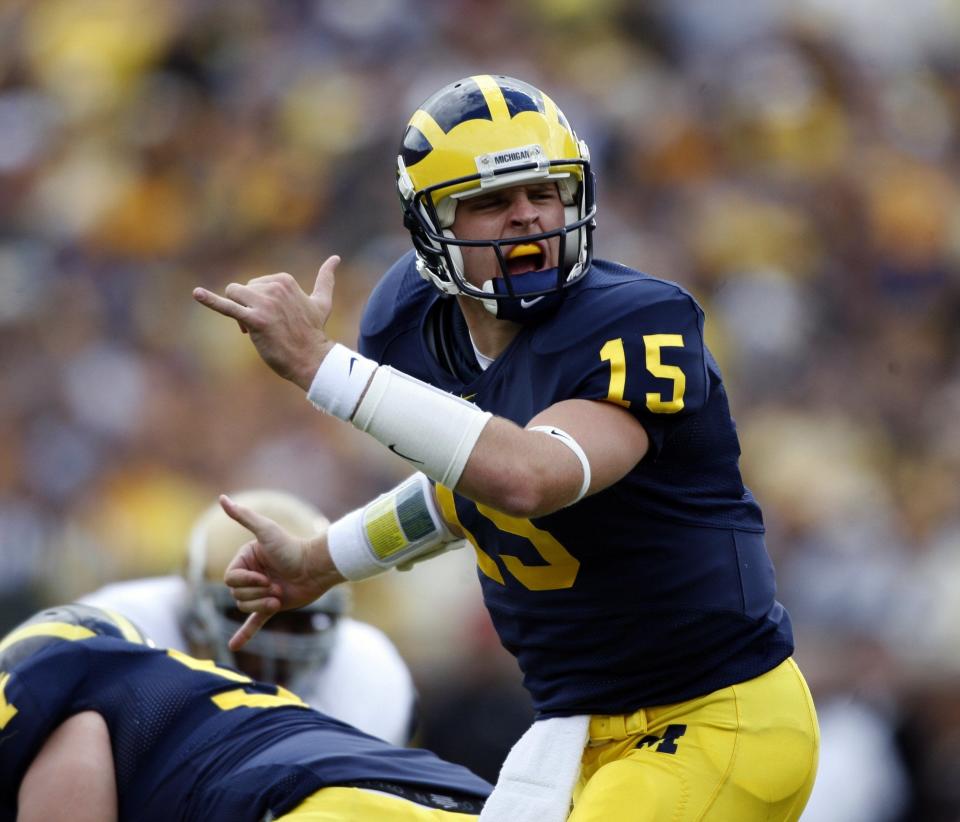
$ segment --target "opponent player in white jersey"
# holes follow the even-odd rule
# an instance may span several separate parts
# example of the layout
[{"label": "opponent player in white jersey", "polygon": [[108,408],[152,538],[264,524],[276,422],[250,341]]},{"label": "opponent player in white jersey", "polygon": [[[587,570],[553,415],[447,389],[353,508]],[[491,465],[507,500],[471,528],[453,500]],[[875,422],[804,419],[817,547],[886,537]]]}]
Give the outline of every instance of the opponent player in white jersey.
[{"label": "opponent player in white jersey", "polygon": [[[349,592],[338,587],[309,605],[278,618],[241,652],[232,653],[226,642],[244,620],[222,579],[225,567],[238,549],[249,540],[249,533],[226,516],[217,504],[202,514],[191,531],[185,575],[151,577],[110,584],[81,598],[81,602],[119,612],[133,621],[158,645],[213,659],[258,679],[276,682],[295,692],[313,707],[393,744],[407,745],[415,725],[416,695],[411,675],[395,646],[381,630],[347,616]],[[327,520],[315,507],[286,492],[258,490],[237,494],[247,506],[284,523],[289,531],[308,537],[327,527]]]}]

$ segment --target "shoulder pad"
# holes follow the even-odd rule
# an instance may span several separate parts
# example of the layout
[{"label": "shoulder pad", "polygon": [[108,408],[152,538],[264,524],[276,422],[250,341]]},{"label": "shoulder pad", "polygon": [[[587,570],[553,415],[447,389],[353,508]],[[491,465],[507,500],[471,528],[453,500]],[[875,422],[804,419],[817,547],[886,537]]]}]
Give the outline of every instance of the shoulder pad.
[{"label": "shoulder pad", "polygon": [[557,314],[537,328],[531,342],[532,348],[539,354],[552,354],[562,352],[606,334],[612,329],[632,327],[637,331],[646,326],[686,324],[698,317],[702,323],[702,311],[692,296],[678,284],[652,277],[622,265],[597,259],[586,278],[571,290]]},{"label": "shoulder pad", "polygon": [[394,263],[373,289],[361,316],[360,327],[360,336],[361,340],[374,338],[396,324],[405,324],[410,318],[419,314],[418,310],[431,295],[439,293],[433,286],[422,278],[416,268],[414,251],[410,251]]}]

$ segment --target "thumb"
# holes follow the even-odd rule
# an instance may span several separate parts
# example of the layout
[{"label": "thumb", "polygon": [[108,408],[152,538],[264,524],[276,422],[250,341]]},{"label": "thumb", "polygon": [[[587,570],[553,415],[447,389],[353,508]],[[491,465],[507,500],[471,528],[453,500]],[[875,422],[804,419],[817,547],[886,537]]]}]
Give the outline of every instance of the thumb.
[{"label": "thumb", "polygon": [[225,493],[219,496],[219,503],[226,514],[231,518],[250,531],[260,540],[267,530],[274,524],[272,520],[243,505],[236,502]]},{"label": "thumb", "polygon": [[341,260],[340,255],[332,255],[326,259],[319,269],[311,297],[319,298],[328,303],[332,302],[332,296],[334,285],[334,272]]}]

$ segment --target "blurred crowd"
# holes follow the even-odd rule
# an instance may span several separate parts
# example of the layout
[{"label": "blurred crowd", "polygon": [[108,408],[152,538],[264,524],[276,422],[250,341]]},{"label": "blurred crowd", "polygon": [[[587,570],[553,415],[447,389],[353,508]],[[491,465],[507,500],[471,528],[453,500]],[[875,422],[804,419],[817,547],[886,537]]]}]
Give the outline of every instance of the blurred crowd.
[{"label": "blurred crowd", "polygon": [[[0,5],[0,630],[41,604],[68,599],[112,579],[177,570],[190,521],[221,491],[269,486],[297,492],[336,518],[406,476],[406,465],[316,413],[298,390],[268,373],[236,328],[193,303],[190,290],[287,270],[308,286],[326,255],[340,253],[332,336],[352,345],[365,296],[391,261],[409,247],[393,185],[396,151],[406,119],[438,87],[473,72],[503,73],[530,81],[551,95],[589,145],[599,179],[598,254],[684,285],[705,306],[709,343],[725,372],[742,442],[744,475],[764,510],[782,600],[794,617],[800,662],[814,687],[824,732],[822,778],[805,819],[839,822],[960,819],[960,182],[960,5],[955,1],[821,0],[529,0],[282,0],[8,0]],[[481,605],[469,555],[463,553],[356,587],[355,611],[391,634],[412,666],[422,692],[425,743],[463,761],[508,742],[530,719],[512,662],[496,644]],[[496,776],[496,756],[475,766]]]}]

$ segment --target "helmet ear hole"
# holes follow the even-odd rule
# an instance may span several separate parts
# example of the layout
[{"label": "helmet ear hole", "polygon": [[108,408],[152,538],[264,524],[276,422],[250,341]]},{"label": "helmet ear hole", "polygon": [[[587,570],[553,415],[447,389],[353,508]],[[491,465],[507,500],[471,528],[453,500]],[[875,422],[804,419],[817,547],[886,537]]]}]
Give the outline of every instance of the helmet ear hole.
[{"label": "helmet ear hole", "polygon": [[408,206],[404,208],[403,215],[403,223],[405,228],[409,231],[414,232],[418,230],[419,226],[414,216],[412,215]]}]

